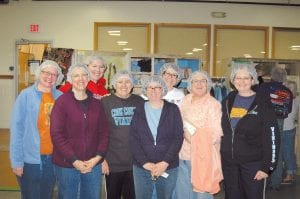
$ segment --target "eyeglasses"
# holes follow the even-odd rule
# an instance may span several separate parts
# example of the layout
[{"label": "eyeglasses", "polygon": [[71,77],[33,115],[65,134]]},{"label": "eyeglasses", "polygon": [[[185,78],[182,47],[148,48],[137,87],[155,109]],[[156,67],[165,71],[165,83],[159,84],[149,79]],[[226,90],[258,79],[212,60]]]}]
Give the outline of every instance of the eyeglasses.
[{"label": "eyeglasses", "polygon": [[50,71],[43,71],[42,69],[41,73],[47,77],[57,78],[58,74],[49,72]]},{"label": "eyeglasses", "polygon": [[106,69],[106,66],[104,65],[92,65],[89,67],[95,68],[99,66],[100,69]]},{"label": "eyeglasses", "polygon": [[234,81],[247,81],[252,80],[252,77],[236,77],[235,76]]},{"label": "eyeglasses", "polygon": [[207,80],[206,79],[202,79],[200,80],[196,79],[191,81],[193,82],[191,83],[196,84],[206,84],[207,82]]},{"label": "eyeglasses", "polygon": [[179,76],[177,74],[167,73],[169,72],[165,72],[162,74],[168,76],[166,77],[177,78]]},{"label": "eyeglasses", "polygon": [[158,86],[156,87],[147,87],[147,90],[150,91],[159,91],[163,88]]},{"label": "eyeglasses", "polygon": [[75,79],[83,78],[87,78],[88,76],[88,74],[76,74],[71,76]]}]

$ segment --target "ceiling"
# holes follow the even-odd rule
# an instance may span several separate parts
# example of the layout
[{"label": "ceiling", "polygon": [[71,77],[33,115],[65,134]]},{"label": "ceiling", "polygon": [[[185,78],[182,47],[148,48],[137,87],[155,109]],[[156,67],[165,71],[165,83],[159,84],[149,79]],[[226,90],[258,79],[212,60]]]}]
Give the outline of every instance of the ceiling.
[{"label": "ceiling", "polygon": [[[188,2],[207,3],[216,3],[235,4],[245,4],[264,5],[268,5],[287,6],[300,6],[300,0],[152,0],[152,1],[171,2]],[[107,0],[31,0],[34,1],[109,1]],[[129,0],[109,0],[112,1],[131,1]],[[149,0],[131,0],[134,1],[151,1]]]}]

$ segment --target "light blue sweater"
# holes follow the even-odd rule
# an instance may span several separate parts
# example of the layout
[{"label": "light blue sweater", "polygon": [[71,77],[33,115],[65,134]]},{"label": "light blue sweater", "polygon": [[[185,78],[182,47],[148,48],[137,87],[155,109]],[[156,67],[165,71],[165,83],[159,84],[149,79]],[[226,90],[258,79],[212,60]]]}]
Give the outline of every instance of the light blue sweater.
[{"label": "light blue sweater", "polygon": [[[10,159],[12,168],[18,168],[24,166],[24,162],[32,164],[40,164],[40,138],[37,126],[38,116],[40,109],[40,105],[42,94],[42,92],[37,90],[37,82],[35,84],[23,90],[17,98],[14,105],[12,114],[10,132],[11,132],[10,139]],[[52,92],[54,99],[57,99],[62,93],[53,87]]]}]

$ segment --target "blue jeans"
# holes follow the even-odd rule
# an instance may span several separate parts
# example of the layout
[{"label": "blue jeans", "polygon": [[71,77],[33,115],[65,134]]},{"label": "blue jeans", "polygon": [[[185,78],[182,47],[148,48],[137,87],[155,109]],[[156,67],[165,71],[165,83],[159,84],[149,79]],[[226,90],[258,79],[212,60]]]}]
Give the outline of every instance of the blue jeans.
[{"label": "blue jeans", "polygon": [[22,178],[17,176],[17,180],[21,189],[21,191],[22,199],[52,199],[52,197],[55,181],[55,176],[54,167],[52,163],[52,159],[50,155],[41,155],[41,164],[32,164],[24,163],[23,172]]},{"label": "blue jeans", "polygon": [[55,168],[57,174],[58,188],[58,198],[63,199],[99,199],[101,194],[101,179],[102,181],[101,174],[101,166],[97,165],[93,168],[91,172],[85,174],[79,173],[81,172],[73,168],[67,168],[61,167],[56,165]]},{"label": "blue jeans", "polygon": [[277,119],[278,125],[278,132],[280,135],[280,143],[281,143],[279,148],[277,165],[274,171],[271,173],[270,178],[269,186],[272,188],[279,188],[280,184],[281,184],[283,171],[283,162],[282,158],[283,148],[282,142],[283,144],[283,119]]},{"label": "blue jeans", "polygon": [[170,169],[165,172],[169,174],[170,175],[166,178],[165,178],[161,176],[154,180],[151,179],[151,173],[148,171],[142,168],[135,166],[133,166],[133,170],[134,182],[136,198],[139,199],[151,199],[153,194],[154,186],[156,189],[156,194],[158,199],[171,199],[175,186],[177,178],[177,176],[178,168],[176,168]]},{"label": "blue jeans", "polygon": [[296,174],[296,170],[297,168],[296,164],[295,145],[295,138],[296,128],[294,128],[290,130],[283,131],[282,145],[283,149],[283,156],[284,166],[287,174],[291,174],[292,175]]},{"label": "blue jeans", "polygon": [[184,160],[180,160],[179,163],[178,176],[175,189],[175,199],[213,199],[213,195],[209,193],[206,192],[202,193],[198,192],[194,192],[193,189],[191,182],[191,161]]}]

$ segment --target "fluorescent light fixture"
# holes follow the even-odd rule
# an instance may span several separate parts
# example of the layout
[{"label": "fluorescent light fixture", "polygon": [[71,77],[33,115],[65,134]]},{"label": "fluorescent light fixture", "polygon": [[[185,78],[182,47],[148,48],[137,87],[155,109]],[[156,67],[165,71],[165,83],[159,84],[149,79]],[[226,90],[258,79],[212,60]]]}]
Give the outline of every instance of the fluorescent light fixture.
[{"label": "fluorescent light fixture", "polygon": [[120,45],[127,45],[129,43],[126,41],[117,41],[117,44]]},{"label": "fluorescent light fixture", "polygon": [[119,30],[109,30],[111,31],[107,31],[110,36],[120,36],[121,35],[121,31]]},{"label": "fluorescent light fixture", "polygon": [[291,50],[296,51],[300,50],[300,45],[293,45],[288,48]]},{"label": "fluorescent light fixture", "polygon": [[262,54],[266,54],[266,52],[264,51],[259,52]]},{"label": "fluorescent light fixture", "polygon": [[187,55],[193,55],[193,52],[186,52],[188,53],[184,53]]},{"label": "fluorescent light fixture", "polygon": [[193,48],[192,52],[193,51],[194,52],[198,52],[203,50],[200,48]]},{"label": "fluorescent light fixture", "polygon": [[132,51],[134,49],[130,48],[124,48],[121,50],[126,51]]},{"label": "fluorescent light fixture", "polygon": [[209,44],[205,43],[204,42],[203,46],[207,46]]},{"label": "fluorescent light fixture", "polygon": [[249,54],[244,54],[244,57],[247,58],[251,58],[253,57]]}]

